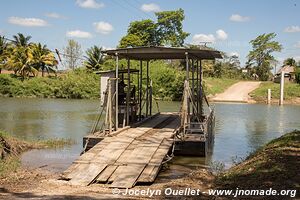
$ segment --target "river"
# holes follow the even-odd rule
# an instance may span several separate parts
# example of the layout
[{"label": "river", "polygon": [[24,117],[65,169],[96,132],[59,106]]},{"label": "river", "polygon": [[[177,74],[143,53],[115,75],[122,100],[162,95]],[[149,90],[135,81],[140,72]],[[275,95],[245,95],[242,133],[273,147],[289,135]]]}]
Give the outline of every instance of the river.
[{"label": "river", "polygon": [[[82,137],[88,133],[96,117],[99,106],[99,100],[80,100],[50,99],[0,98],[0,129],[4,130],[16,136],[30,140],[37,139],[60,138],[66,138],[74,140],[76,144],[58,149],[51,149],[33,150],[23,154],[21,160],[23,165],[34,168],[41,167],[57,172],[61,172],[69,166],[79,155],[82,149]],[[210,157],[204,158],[199,158],[177,157],[172,161],[173,165],[170,165],[169,174],[180,174],[180,171],[184,172],[189,169],[208,164],[212,161],[225,163],[226,168],[232,165],[232,161],[244,157],[272,139],[278,137],[287,132],[296,129],[300,129],[300,106],[292,105],[276,106],[278,105],[246,104],[214,103],[216,118],[215,136],[213,153]],[[179,111],[180,102],[159,102],[160,111]]]}]

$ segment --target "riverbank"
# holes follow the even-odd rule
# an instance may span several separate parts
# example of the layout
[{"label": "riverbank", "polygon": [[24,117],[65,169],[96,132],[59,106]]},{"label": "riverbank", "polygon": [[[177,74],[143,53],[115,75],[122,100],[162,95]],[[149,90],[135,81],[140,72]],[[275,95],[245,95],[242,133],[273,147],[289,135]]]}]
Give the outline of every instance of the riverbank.
[{"label": "riverbank", "polygon": [[[202,192],[197,196],[190,195],[183,197],[187,199],[232,199],[232,196],[226,196],[208,195],[210,189],[232,189],[234,192],[237,188],[241,189],[266,190],[271,188],[275,190],[279,190],[286,189],[290,191],[288,195],[282,196],[272,196],[272,199],[285,199],[296,195],[294,191],[299,191],[299,183],[300,179],[298,171],[300,156],[300,131],[294,131],[273,140],[256,151],[252,153],[245,159],[228,170],[218,175],[213,175],[211,169],[201,169],[195,170],[186,176],[181,178],[174,178],[168,181],[157,181],[153,184],[149,186],[137,186],[133,189],[137,191],[149,189],[155,191],[164,191],[168,188],[175,190],[181,190],[186,188],[197,189]],[[18,181],[4,183],[0,193],[0,197],[9,199],[20,198],[32,198],[47,199],[55,197],[57,199],[63,199],[67,198],[71,199],[86,198],[99,199],[97,198],[108,199],[136,199],[144,198],[148,196],[134,196],[118,195],[112,194],[112,190],[108,186],[99,184],[93,184],[86,187],[70,185],[64,181],[58,180],[59,175],[38,169],[32,170],[23,169],[16,171],[15,177],[19,177]],[[240,195],[234,199],[262,199],[262,196],[244,196]],[[171,196],[161,195],[155,197],[162,199],[167,197],[174,199],[182,199],[182,196]],[[120,191],[125,193],[125,190]]]},{"label": "riverbank", "polygon": [[[256,102],[259,103],[266,103],[267,101],[267,93],[268,89],[271,89],[272,96],[271,103],[273,104],[277,104],[279,103],[280,93],[280,84],[268,81],[269,82],[262,82],[260,86],[256,89],[250,93],[251,98]],[[294,83],[285,83],[284,88],[284,104],[291,104],[300,105],[300,84]]]},{"label": "riverbank", "polygon": [[39,140],[25,141],[14,137],[4,131],[0,131],[0,183],[3,183],[3,181],[9,181],[15,179],[14,173],[20,169],[20,162],[19,155],[22,153],[31,149],[56,148],[63,147],[66,145],[70,145],[74,143],[73,141],[64,139],[57,139]]}]

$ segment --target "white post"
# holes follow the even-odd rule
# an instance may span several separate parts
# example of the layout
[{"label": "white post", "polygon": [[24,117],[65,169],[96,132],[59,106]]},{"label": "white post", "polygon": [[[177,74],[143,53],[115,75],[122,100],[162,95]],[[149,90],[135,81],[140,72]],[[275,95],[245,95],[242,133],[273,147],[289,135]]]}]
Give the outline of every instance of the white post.
[{"label": "white post", "polygon": [[268,89],[268,94],[267,103],[270,104],[271,102],[271,89]]},{"label": "white post", "polygon": [[284,93],[284,72],[281,72],[281,76],[280,89],[280,98],[279,105],[283,105]]}]

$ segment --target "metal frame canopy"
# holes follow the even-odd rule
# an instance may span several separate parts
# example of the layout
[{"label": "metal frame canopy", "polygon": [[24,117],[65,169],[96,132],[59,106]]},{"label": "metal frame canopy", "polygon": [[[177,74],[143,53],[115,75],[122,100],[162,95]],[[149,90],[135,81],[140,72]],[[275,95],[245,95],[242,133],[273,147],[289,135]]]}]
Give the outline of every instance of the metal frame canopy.
[{"label": "metal frame canopy", "polygon": [[151,46],[149,47],[142,47],[126,48],[122,48],[102,51],[102,53],[112,56],[116,56],[116,54],[121,58],[131,59],[136,60],[140,60],[163,59],[186,59],[186,54],[188,54],[190,59],[194,59],[199,60],[203,59],[212,60],[218,58],[222,58],[220,51],[208,50],[192,49],[188,48],[170,47],[159,47]]},{"label": "metal frame canopy", "polygon": [[[184,101],[186,117],[182,121],[189,124],[192,121],[198,120],[200,123],[203,111],[202,106],[203,91],[202,82],[202,60],[214,60],[223,57],[219,51],[211,50],[197,49],[174,47],[169,47],[151,46],[147,47],[122,48],[102,51],[101,52],[109,56],[115,57],[116,61],[115,72],[115,80],[119,81],[119,73],[127,73],[128,88],[130,88],[130,73],[132,72],[130,68],[130,60],[140,60],[139,79],[139,85],[138,89],[139,93],[139,119],[141,119],[142,99],[143,66],[143,61],[146,61],[146,117],[152,114],[152,82],[149,77],[149,60],[159,60],[157,59],[165,60],[178,59],[185,60],[186,66],[186,79],[184,85],[184,96],[186,97]],[[118,118],[118,99],[119,93],[118,84],[116,84],[116,98],[114,99],[115,111],[115,128],[117,131],[119,125]],[[122,122],[126,122],[126,125],[129,125],[129,101],[131,97],[129,90],[127,90],[126,101],[126,119]],[[127,69],[119,70],[119,59],[127,59]],[[191,82],[191,88],[189,85]]]}]

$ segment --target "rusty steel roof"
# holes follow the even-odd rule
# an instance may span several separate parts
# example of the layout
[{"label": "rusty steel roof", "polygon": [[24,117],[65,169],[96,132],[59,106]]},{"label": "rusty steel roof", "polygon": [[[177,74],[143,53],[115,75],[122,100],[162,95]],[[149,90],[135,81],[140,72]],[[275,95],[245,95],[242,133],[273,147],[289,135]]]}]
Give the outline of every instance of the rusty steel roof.
[{"label": "rusty steel roof", "polygon": [[164,59],[185,59],[186,57],[185,53],[186,54],[187,52],[189,58],[192,59],[211,59],[222,58],[222,56],[220,52],[219,51],[194,49],[187,48],[161,47],[156,47],[153,46],[149,47],[142,47],[126,48],[122,48],[102,51],[102,53],[112,56],[116,56],[116,52],[120,58],[139,60]]}]

